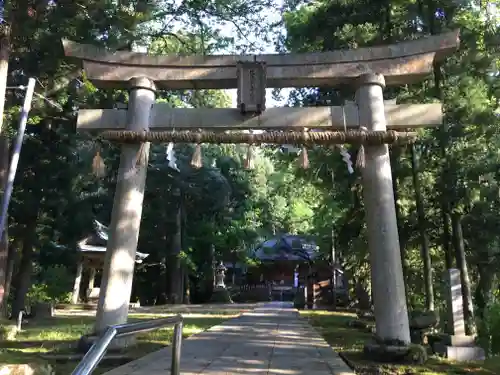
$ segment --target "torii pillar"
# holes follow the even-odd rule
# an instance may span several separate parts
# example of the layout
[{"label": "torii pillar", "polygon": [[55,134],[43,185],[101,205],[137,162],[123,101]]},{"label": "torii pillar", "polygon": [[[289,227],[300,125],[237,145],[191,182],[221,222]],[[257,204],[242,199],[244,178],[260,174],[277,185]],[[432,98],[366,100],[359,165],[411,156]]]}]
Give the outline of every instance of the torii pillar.
[{"label": "torii pillar", "polygon": [[[410,343],[409,321],[405,295],[405,287],[400,250],[390,159],[388,147],[385,143],[379,146],[365,146],[365,166],[362,172],[365,213],[368,235],[368,244],[370,252],[371,275],[376,326],[376,332],[380,339],[398,340],[406,344]],[[359,120],[360,125],[366,127],[368,131],[385,131],[387,127],[384,106],[383,90],[385,86],[385,80],[383,76],[378,74],[369,73],[359,77],[357,84],[356,101],[358,106]]]},{"label": "torii pillar", "polygon": [[[117,177],[108,241],[95,325],[95,332],[99,333],[109,325],[126,323],[128,314],[133,279],[136,254],[143,204],[149,149],[149,142],[144,144],[122,145],[121,149],[120,164]],[[153,81],[146,77],[133,78],[129,81],[130,93],[126,121],[126,129],[134,131],[144,131],[149,129],[149,122],[152,107],[155,101],[155,86]]]}]

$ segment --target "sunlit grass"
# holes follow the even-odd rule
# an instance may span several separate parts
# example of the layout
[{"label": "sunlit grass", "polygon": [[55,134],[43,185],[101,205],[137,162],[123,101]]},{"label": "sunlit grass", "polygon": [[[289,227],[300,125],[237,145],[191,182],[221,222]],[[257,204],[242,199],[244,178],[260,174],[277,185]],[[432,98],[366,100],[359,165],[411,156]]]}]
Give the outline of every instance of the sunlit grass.
[{"label": "sunlit grass", "polygon": [[[23,330],[17,334],[15,341],[66,341],[77,340],[84,334],[89,333],[92,329],[94,321],[94,317],[90,316],[79,317],[68,314],[60,315],[42,322],[29,323],[23,327]],[[220,312],[205,314],[183,314],[185,321],[183,329],[183,333],[184,337],[199,333],[212,326],[214,321],[218,323],[238,315],[233,312],[232,314],[227,314]],[[138,336],[142,340],[149,340],[150,337],[158,338],[171,336],[173,327],[165,327],[165,328],[154,331]],[[129,322],[174,316],[176,314],[129,314]],[[170,342],[163,340],[167,346]]]},{"label": "sunlit grass", "polygon": [[332,348],[341,353],[355,368],[358,374],[373,374],[378,370],[377,374],[382,375],[406,375],[410,374],[427,375],[496,375],[500,374],[500,357],[491,358],[482,363],[456,363],[435,357],[433,357],[423,366],[413,366],[397,364],[383,364],[371,362],[364,359],[362,353],[364,343],[371,338],[371,334],[358,329],[346,326],[349,320],[357,318],[355,314],[344,312],[318,311],[304,311],[300,314],[307,318],[312,325],[315,326]]},{"label": "sunlit grass", "polygon": [[[55,317],[39,321],[35,320],[23,324],[22,331],[18,333],[14,340],[3,343],[0,349],[0,364],[45,363],[48,361],[42,359],[40,355],[50,353],[74,353],[76,343],[82,335],[91,332],[95,320],[95,316],[82,316],[68,312],[59,312]],[[187,337],[202,332],[211,327],[239,315],[237,310],[223,311],[210,310],[206,313],[182,313],[184,319],[183,336]],[[173,333],[173,327],[165,327],[165,328],[137,335],[137,344],[121,352],[131,358],[138,358],[152,351],[160,349],[171,344]],[[153,319],[176,315],[172,313],[138,313],[129,315],[129,322],[140,320]],[[57,374],[69,374],[79,361],[68,361],[64,364],[56,363],[51,363],[54,367]],[[111,367],[100,366],[98,373],[106,372]]]}]

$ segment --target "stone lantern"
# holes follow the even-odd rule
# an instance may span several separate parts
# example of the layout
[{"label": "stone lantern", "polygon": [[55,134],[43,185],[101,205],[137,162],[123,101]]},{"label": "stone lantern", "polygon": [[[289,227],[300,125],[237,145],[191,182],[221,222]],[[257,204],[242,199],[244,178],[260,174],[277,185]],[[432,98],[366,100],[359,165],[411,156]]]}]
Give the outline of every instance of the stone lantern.
[{"label": "stone lantern", "polygon": [[219,263],[214,262],[214,288],[211,299],[211,303],[232,303],[231,297],[229,291],[226,287],[224,281],[225,277],[225,273],[227,270],[222,261],[217,262]]},{"label": "stone lantern", "polygon": [[225,289],[226,287],[224,281],[225,277],[225,273],[227,269],[221,260],[215,267],[215,288],[220,288]]}]

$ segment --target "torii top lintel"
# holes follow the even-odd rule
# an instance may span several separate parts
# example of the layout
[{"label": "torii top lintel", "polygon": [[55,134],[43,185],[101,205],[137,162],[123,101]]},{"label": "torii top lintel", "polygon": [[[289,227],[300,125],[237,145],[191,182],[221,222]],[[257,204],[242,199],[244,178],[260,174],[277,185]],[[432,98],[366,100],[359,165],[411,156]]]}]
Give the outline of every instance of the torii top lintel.
[{"label": "torii top lintel", "polygon": [[90,45],[79,44],[68,40],[62,40],[65,55],[81,60],[87,76],[97,87],[126,89],[128,80],[134,77],[147,77],[155,81],[157,87],[161,89],[228,89],[237,88],[237,61],[259,61],[266,64],[267,88],[331,86],[353,82],[357,77],[365,73],[374,72],[384,75],[387,85],[401,85],[423,80],[432,70],[434,61],[443,59],[454,52],[459,47],[459,30],[446,33],[385,46],[302,54],[231,55],[191,56],[169,55],[153,55],[124,51],[113,52]]}]

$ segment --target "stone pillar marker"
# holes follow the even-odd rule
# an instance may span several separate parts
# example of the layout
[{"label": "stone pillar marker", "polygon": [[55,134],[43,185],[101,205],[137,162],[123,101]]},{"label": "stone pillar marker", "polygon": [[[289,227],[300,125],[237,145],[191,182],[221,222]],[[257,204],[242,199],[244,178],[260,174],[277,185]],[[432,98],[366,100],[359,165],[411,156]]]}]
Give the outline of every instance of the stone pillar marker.
[{"label": "stone pillar marker", "polygon": [[[101,290],[97,310],[96,322],[94,329],[96,333],[100,332],[108,326],[126,322],[128,313],[133,279],[136,253],[141,219],[149,151],[149,143],[122,145],[122,149],[109,231],[109,237],[103,271]],[[127,114],[126,129],[134,131],[147,131],[149,126],[151,110],[155,100],[155,85],[150,79],[143,77],[133,78],[129,81],[130,93]]]},{"label": "stone pillar marker", "polygon": [[447,325],[448,334],[458,336],[465,336],[465,324],[463,306],[462,292],[461,287],[460,270],[456,269],[450,269],[446,271],[446,286],[447,290],[446,292],[448,311],[448,327]]},{"label": "stone pillar marker", "polygon": [[435,350],[443,355],[447,358],[456,361],[472,361],[485,359],[485,351],[480,347],[476,346],[475,337],[466,335],[465,328],[465,320],[463,308],[463,304],[461,284],[461,275],[459,269],[449,269],[445,272],[446,286],[445,294],[447,299],[447,329],[448,333],[443,342],[439,342],[435,344]]},{"label": "stone pillar marker", "polygon": [[[398,340],[406,344],[410,343],[409,321],[406,302],[395,208],[389,152],[387,144],[378,146],[365,146],[365,166],[362,173],[365,210],[368,233],[368,243],[370,252],[371,272],[376,324],[376,332],[378,337],[384,340]],[[360,76],[357,83],[356,100],[359,112],[359,125],[365,127],[369,131],[386,131],[383,91],[386,82],[382,75],[370,73]]]}]

